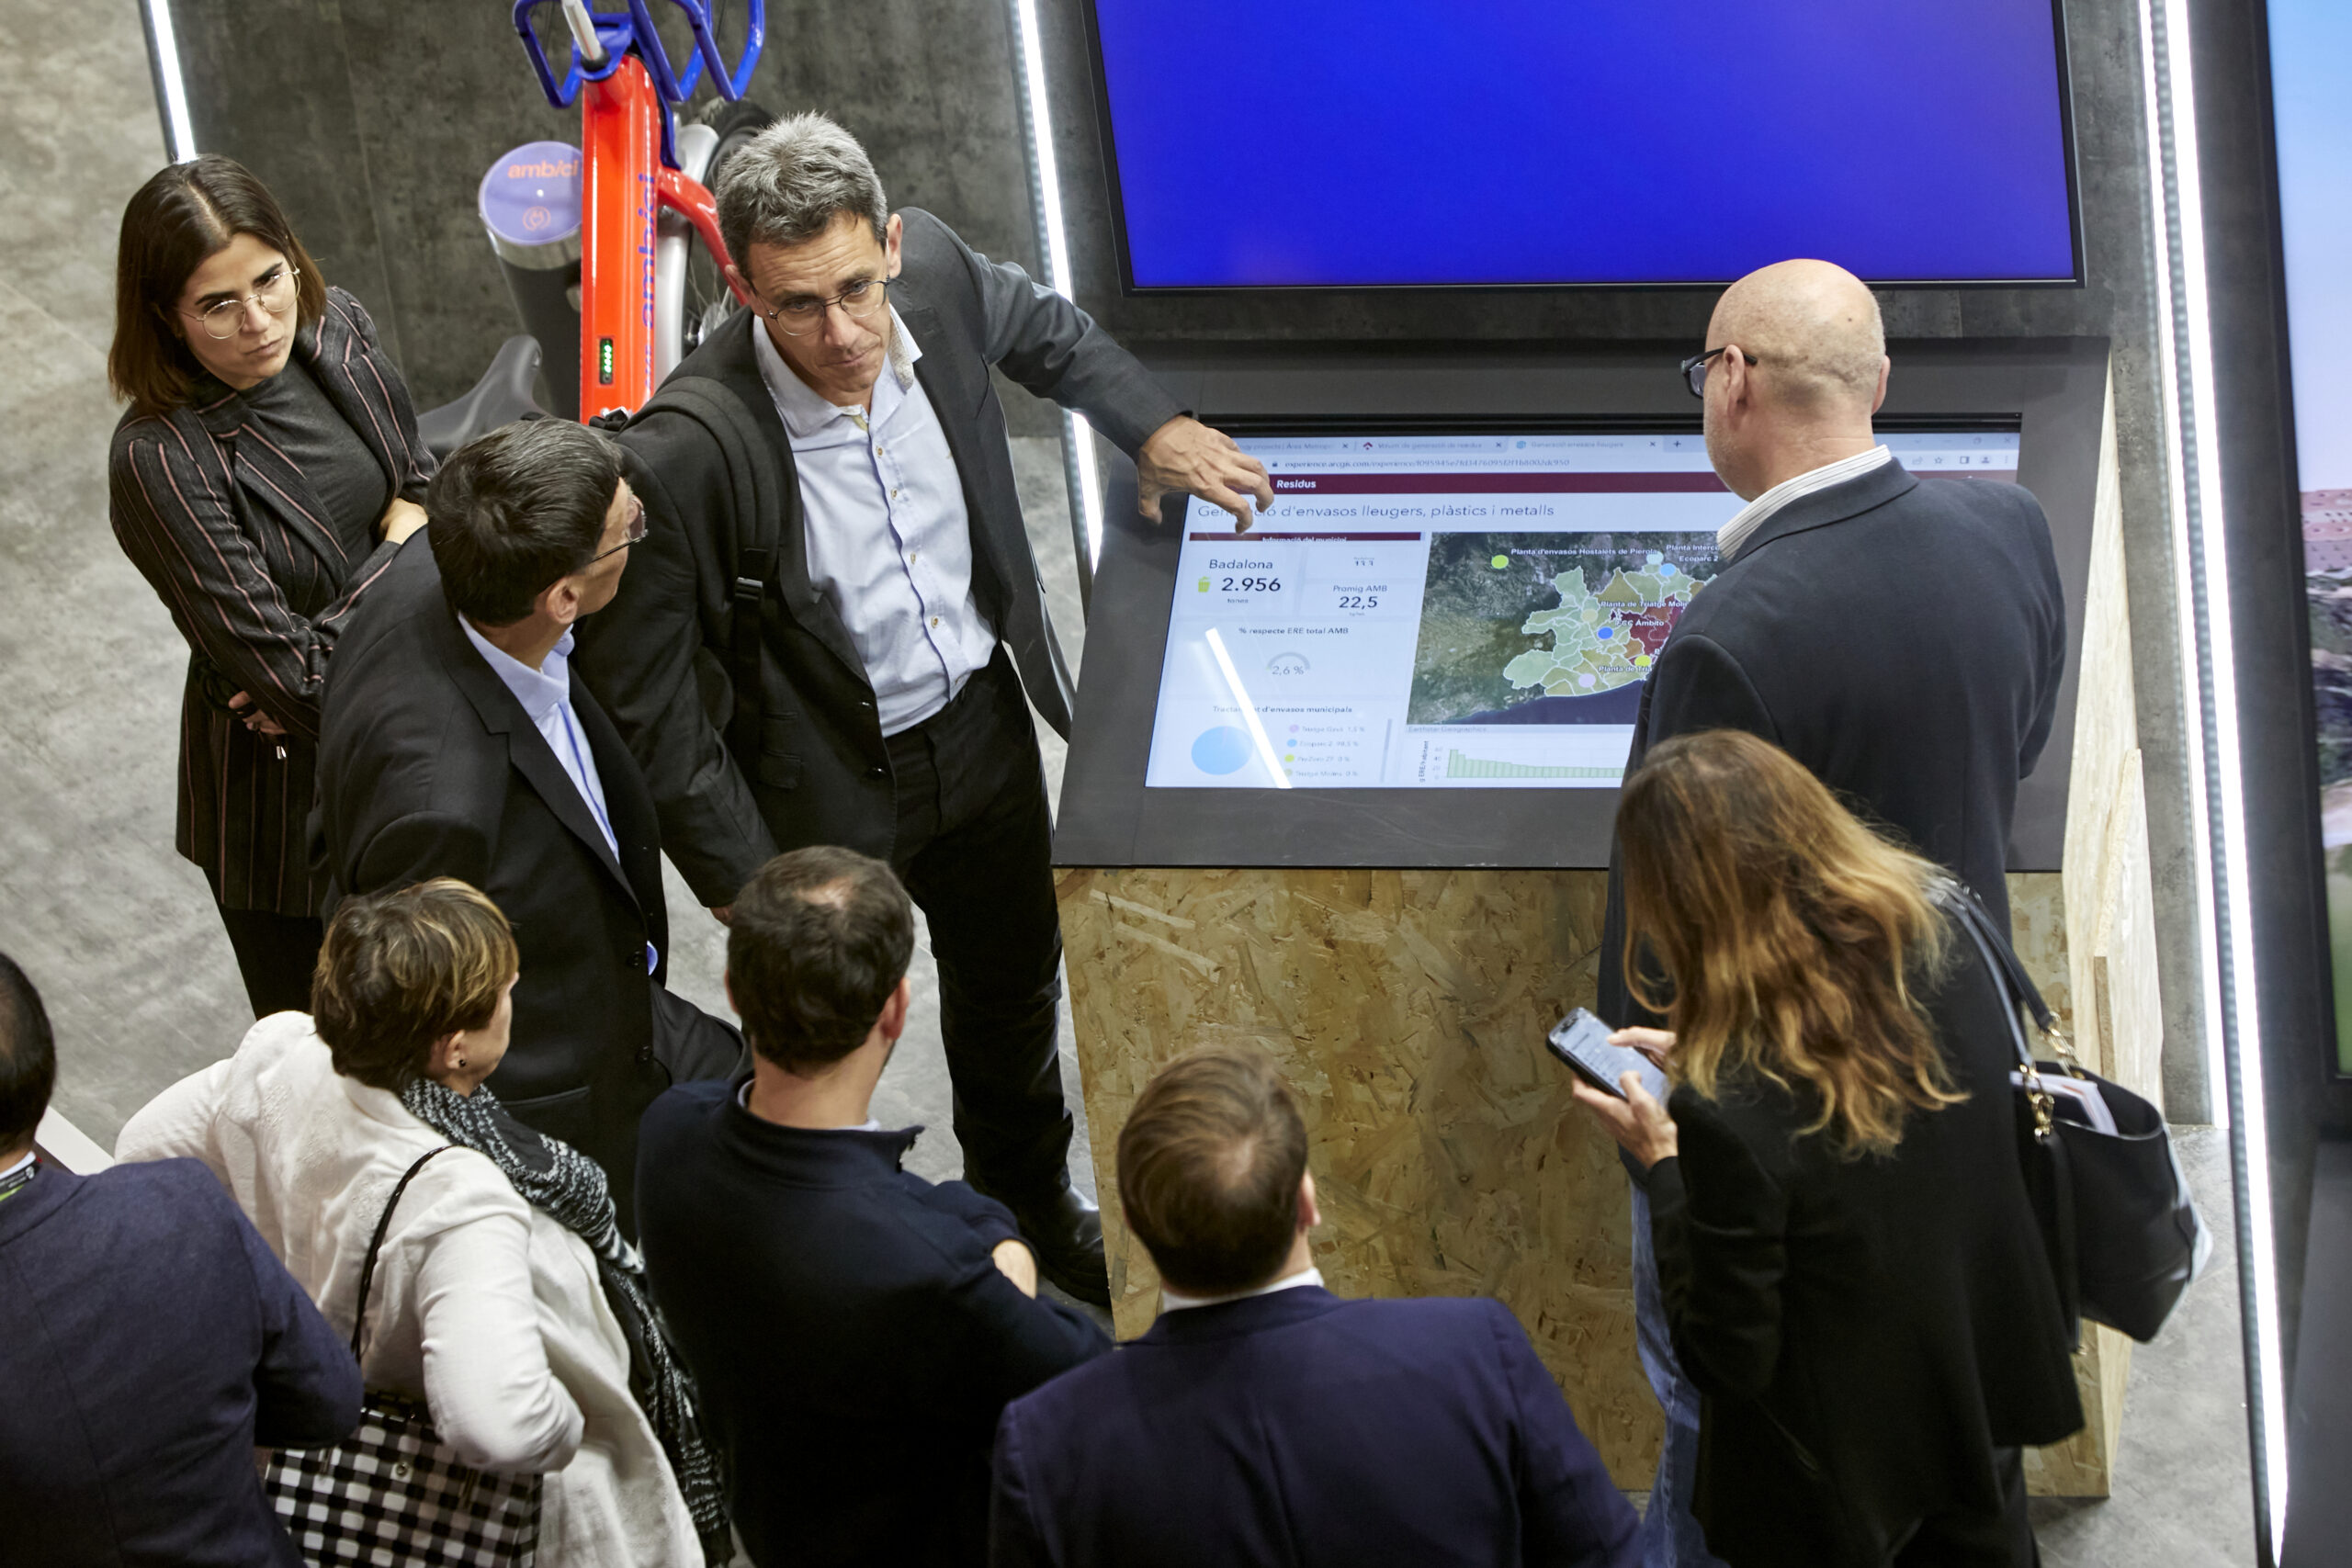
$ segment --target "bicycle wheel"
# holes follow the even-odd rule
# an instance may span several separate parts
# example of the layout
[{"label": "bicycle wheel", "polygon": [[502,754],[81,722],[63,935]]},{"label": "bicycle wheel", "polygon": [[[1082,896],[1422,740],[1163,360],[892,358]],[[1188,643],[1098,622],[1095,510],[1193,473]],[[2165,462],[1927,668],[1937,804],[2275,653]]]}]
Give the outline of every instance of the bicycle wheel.
[{"label": "bicycle wheel", "polygon": [[[718,264],[698,232],[677,214],[663,211],[657,251],[656,376],[662,377],[698,347],[740,307]],[[774,116],[752,101],[718,102],[698,124],[679,128],[678,151],[683,171],[714,191],[727,162],[756,133],[773,121]]]}]

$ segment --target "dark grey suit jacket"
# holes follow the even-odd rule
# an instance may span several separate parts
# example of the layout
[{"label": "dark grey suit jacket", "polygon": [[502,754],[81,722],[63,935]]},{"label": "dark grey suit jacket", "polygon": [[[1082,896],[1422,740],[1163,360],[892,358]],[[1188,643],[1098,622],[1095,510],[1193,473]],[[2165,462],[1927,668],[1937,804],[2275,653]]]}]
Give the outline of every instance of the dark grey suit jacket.
[{"label": "dark grey suit jacket", "polygon": [[[2008,912],[2005,870],[2018,782],[2032,770],[2052,730],[2065,651],[2065,611],[2047,523],[2032,493],[2015,484],[1951,479],[1923,482],[1894,462],[1794,502],[1770,518],[1681,616],[1644,689],[1627,772],[1639,768],[1649,748],[1678,735],[1719,728],[1743,729],[1778,744],[1860,814],[1961,877],[2006,927]],[[1612,866],[1600,959],[1599,1015],[1616,1027],[1650,1021],[1632,1001],[1623,977],[1623,919],[1621,879]]]},{"label": "dark grey suit jacket", "polygon": [[[575,680],[571,703],[599,774],[618,856],[530,716],[464,635],[444,596],[435,558],[422,534],[404,547],[346,634],[328,685],[316,823],[334,896],[396,888],[435,876],[458,877],[489,896],[510,921],[520,955],[509,1053],[488,1083],[520,1119],[580,1148],[605,1168],[626,1229],[631,1229],[637,1118],[673,1079],[731,1071],[739,1046],[730,1031],[664,988],[669,938],[653,805],[623,741],[591,694]],[[648,942],[662,955],[649,974]]]},{"label": "dark grey suit jacket", "polygon": [[[870,683],[845,626],[810,583],[789,440],[759,373],[752,339],[756,318],[740,311],[672,376],[704,378],[738,400],[766,438],[786,479],[779,496],[738,495],[718,446],[698,422],[654,403],[621,436],[651,531],[633,553],[616,603],[582,629],[576,665],[604,702],[643,768],[660,810],[662,847],[706,905],[725,905],[778,849],[836,842],[888,859],[897,824],[894,782]],[[1030,390],[1083,412],[1103,435],[1130,454],[1182,407],[1072,302],[1033,283],[1019,268],[988,261],[930,213],[905,210],[901,271],[890,300],[923,352],[915,367],[959,470],[974,542],[974,594],[1048,724],[1069,732],[1071,692],[1022,514],[992,365]],[[763,607],[762,730],[755,754],[735,755],[722,735],[734,704],[727,671],[732,584],[742,546],[763,537],[781,547]]]}]

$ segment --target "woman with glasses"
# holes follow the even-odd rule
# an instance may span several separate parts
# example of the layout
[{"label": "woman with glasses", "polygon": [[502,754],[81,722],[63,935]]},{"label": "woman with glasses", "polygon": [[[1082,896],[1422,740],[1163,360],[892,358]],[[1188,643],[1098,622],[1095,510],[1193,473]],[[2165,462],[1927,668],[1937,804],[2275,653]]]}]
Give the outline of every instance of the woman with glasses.
[{"label": "woman with glasses", "polygon": [[206,873],[256,1016],[304,1008],[322,933],[306,840],[322,682],[334,637],[358,596],[425,520],[420,503],[431,468],[406,388],[357,300],[326,284],[268,189],[235,161],[210,154],[159,172],[131,199],[121,220],[110,382],[130,407],[112,436],[109,468],[111,523],[121,546],[162,599],[192,654],[182,704],[176,848]]}]

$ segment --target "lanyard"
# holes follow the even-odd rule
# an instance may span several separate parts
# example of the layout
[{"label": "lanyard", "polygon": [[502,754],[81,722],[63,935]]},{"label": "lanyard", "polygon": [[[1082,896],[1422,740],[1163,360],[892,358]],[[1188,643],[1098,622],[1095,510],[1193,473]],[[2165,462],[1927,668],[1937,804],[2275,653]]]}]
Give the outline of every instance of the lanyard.
[{"label": "lanyard", "polygon": [[0,1177],[0,1203],[14,1196],[31,1181],[40,1168],[38,1160],[5,1177]]}]

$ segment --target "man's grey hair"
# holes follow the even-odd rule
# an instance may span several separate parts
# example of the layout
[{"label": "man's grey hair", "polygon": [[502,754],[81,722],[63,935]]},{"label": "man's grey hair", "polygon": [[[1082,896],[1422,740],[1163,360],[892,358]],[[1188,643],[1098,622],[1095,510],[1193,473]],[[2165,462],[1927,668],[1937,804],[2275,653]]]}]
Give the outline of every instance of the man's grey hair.
[{"label": "man's grey hair", "polygon": [[736,265],[747,271],[751,245],[795,246],[823,234],[842,212],[853,213],[867,220],[878,243],[886,243],[889,211],[882,185],[865,150],[848,131],[822,113],[804,112],[783,118],[758,132],[726,162],[715,193],[720,233]]}]

